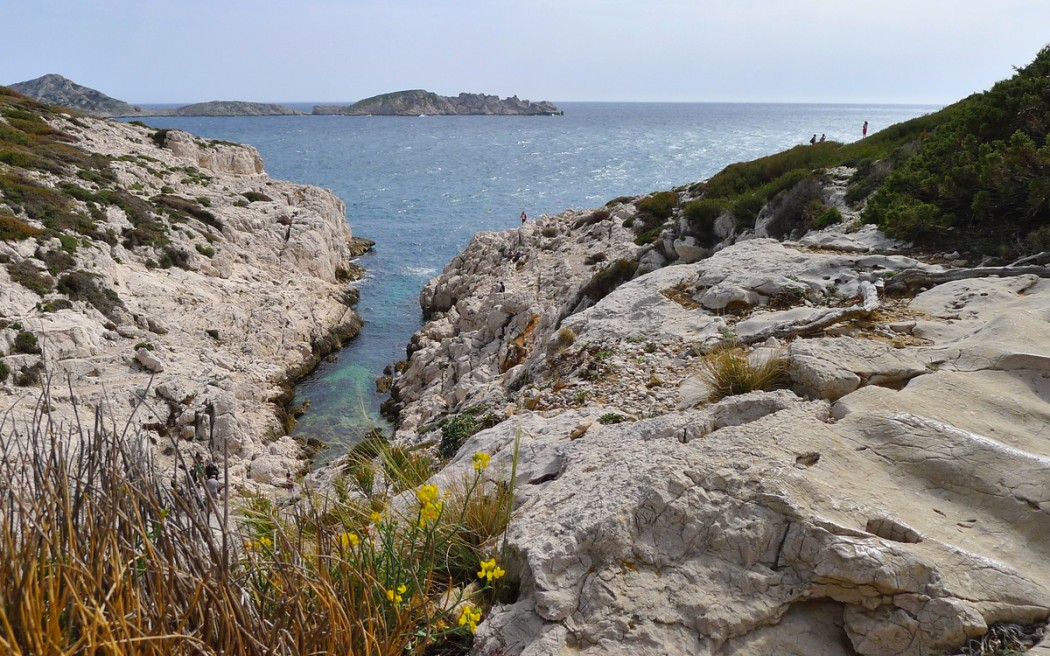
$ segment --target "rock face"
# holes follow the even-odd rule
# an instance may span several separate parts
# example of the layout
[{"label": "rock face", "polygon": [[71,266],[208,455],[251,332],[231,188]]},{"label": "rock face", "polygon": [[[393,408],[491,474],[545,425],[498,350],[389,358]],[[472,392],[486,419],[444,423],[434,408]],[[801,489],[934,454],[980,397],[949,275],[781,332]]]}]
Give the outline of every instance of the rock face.
[{"label": "rock face", "polygon": [[734,396],[709,404],[702,351],[723,340],[759,334],[768,327],[800,324],[851,304],[863,284],[877,287],[903,269],[940,269],[913,258],[881,251],[894,245],[871,230],[841,226],[788,243],[739,234],[712,257],[663,268],[665,241],[638,247],[628,226],[639,214],[630,200],[596,212],[569,212],[505,233],[480,233],[420,295],[429,322],[413,337],[409,358],[393,381],[393,406],[400,412],[399,440],[419,444],[438,439],[441,419],[463,412],[491,412],[507,420],[470,438],[435,480],[443,484],[465,474],[476,451],[493,453],[492,468],[509,476],[516,434],[521,436],[507,568],[521,583],[516,601],[494,608],[479,629],[475,650],[508,654],[799,654],[887,656],[954,653],[999,622],[1038,627],[1050,618],[1049,532],[1050,400],[1050,281],[1034,276],[964,280],[938,285],[912,298],[881,298],[878,311],[783,344],[771,339],[751,355],[780,354],[789,362],[785,389]]},{"label": "rock face", "polygon": [[96,117],[141,116],[150,115],[148,111],[113,98],[99,91],[75,83],[58,74],[48,74],[39,78],[9,85],[10,88],[22,94],[47,104],[67,107]]},{"label": "rock face", "polygon": [[313,114],[406,116],[461,115],[554,115],[562,113],[552,103],[545,101],[535,103],[525,100],[519,100],[516,96],[504,99],[492,95],[462,93],[454,97],[442,96],[423,90],[411,90],[378,95],[347,106],[314,106]]},{"label": "rock face", "polygon": [[[35,237],[0,241],[0,301],[2,361],[9,373],[0,384],[0,399],[5,409],[5,435],[24,432],[38,408],[37,401],[49,379],[49,424],[68,428],[74,422],[74,401],[82,419],[100,407],[115,425],[130,424],[158,447],[163,468],[174,466],[163,453],[201,451],[220,461],[227,455],[236,488],[273,490],[273,485],[286,485],[303,464],[298,446],[284,435],[283,408],[293,382],[358,330],[361,321],[349,305],[356,301],[351,260],[365,242],[352,238],[342,202],[327,190],[270,179],[255,148],[199,139],[178,131],[156,131],[136,125],[56,114],[48,117],[52,128],[97,167],[66,172],[7,169],[8,176],[65,197],[68,211],[82,231],[48,232],[25,201],[0,195],[0,213]],[[39,352],[23,347],[31,337]]]}]

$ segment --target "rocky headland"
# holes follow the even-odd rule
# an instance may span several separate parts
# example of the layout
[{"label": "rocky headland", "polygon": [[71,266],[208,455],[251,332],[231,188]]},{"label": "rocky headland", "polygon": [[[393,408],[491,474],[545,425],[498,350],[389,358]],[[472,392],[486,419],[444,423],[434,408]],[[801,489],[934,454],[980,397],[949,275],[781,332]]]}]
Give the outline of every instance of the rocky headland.
[{"label": "rocky headland", "polygon": [[515,96],[503,99],[493,95],[461,93],[457,96],[443,96],[424,90],[409,90],[384,94],[365,99],[348,106],[315,106],[312,113],[321,115],[382,116],[486,115],[558,115],[563,114],[551,102],[543,101],[537,103],[519,99]]},{"label": "rocky headland", "polygon": [[[392,394],[386,408],[397,420],[396,442],[446,458],[432,482],[443,488],[470,474],[476,452],[485,452],[517,497],[502,561],[518,590],[511,602],[494,606],[476,634],[474,654],[782,654],[840,656],[1050,653],[1042,638],[1050,613],[1050,440],[1050,255],[1040,249],[1046,216],[1015,215],[1008,205],[982,205],[989,224],[974,220],[957,229],[928,195],[920,213],[909,214],[908,173],[951,178],[928,153],[965,136],[976,150],[973,119],[1014,92],[1004,83],[988,94],[852,145],[815,146],[729,167],[711,180],[649,195],[616,199],[603,208],[550,215],[511,231],[479,233],[419,296],[427,323],[413,337],[405,360],[393,367]],[[1029,108],[1015,128],[996,124],[981,153],[1002,152],[1047,135]],[[772,362],[776,375],[752,390],[719,385]],[[1044,86],[1050,49],[1017,78]],[[1026,171],[1034,160],[1010,156],[988,161]],[[1011,230],[1031,255],[1006,259]],[[960,244],[991,250],[991,255],[943,250]],[[906,235],[927,245],[920,250],[898,238]]]},{"label": "rocky headland", "polygon": [[227,456],[235,489],[251,490],[290,486],[305,461],[301,446],[285,434],[284,410],[291,384],[358,330],[361,321],[351,307],[356,301],[354,258],[371,244],[351,236],[342,202],[327,190],[271,179],[254,148],[196,138],[186,133],[71,115],[0,89],[4,159],[0,160],[0,260],[0,312],[4,355],[0,361],[0,387],[5,437],[22,433],[43,415],[46,425],[64,432],[99,409],[113,426],[127,426],[155,445],[163,468],[173,467],[173,451],[203,453],[219,462]]},{"label": "rocky headland", "polygon": [[61,75],[48,74],[39,78],[9,85],[11,89],[45,104],[69,108],[96,118],[164,116],[249,116],[300,115],[303,113],[278,104],[237,101],[212,101],[192,104],[172,109],[148,108],[133,105],[111,97],[99,91],[75,83]]},{"label": "rocky headland", "polygon": [[[661,248],[636,245],[629,224],[638,206],[626,201],[593,212],[568,212],[504,233],[481,233],[422,293],[421,303],[430,320],[413,338],[410,357],[393,381],[403,444],[439,443],[443,425],[467,414],[497,423],[467,440],[438,479],[446,484],[469,470],[474,452],[487,451],[507,476],[517,433],[522,438],[509,543],[521,589],[517,602],[495,608],[478,635],[480,650],[502,648],[506,654],[608,653],[715,654],[936,654],[959,648],[997,623],[1037,626],[1050,618],[1050,573],[1044,536],[1050,534],[1050,445],[1047,441],[1050,286],[1046,273],[971,278],[890,292],[894,279],[908,272],[936,273],[946,268],[902,253],[876,231],[848,223],[788,243],[766,238],[745,238],[698,262],[663,267],[619,283],[602,295],[600,281],[628,277],[615,272]],[[785,388],[711,400],[704,354],[721,343],[755,343],[750,359],[785,358]],[[793,329],[859,306],[858,315],[787,339]],[[866,285],[879,300],[865,312],[861,295]]]}]

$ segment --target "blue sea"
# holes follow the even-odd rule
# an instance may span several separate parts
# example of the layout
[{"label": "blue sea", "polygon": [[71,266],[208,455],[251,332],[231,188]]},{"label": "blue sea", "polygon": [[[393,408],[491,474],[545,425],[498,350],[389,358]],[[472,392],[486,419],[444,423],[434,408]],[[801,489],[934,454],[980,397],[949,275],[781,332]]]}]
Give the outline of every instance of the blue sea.
[{"label": "blue sea", "polygon": [[[936,106],[758,104],[556,103],[566,114],[553,117],[372,117],[304,116],[248,117],[160,117],[141,119],[153,127],[179,128],[204,137],[252,144],[260,151],[270,176],[332,189],[345,203],[353,234],[375,240],[375,250],[359,260],[369,273],[361,283],[359,311],[365,322],[362,332],[331,362],[326,362],[298,385],[295,404],[310,401],[310,409],[299,421],[296,433],[321,439],[330,445],[322,460],[336,456],[372,425],[386,426],[377,409],[383,398],[375,393],[374,381],[387,365],[405,357],[405,344],[422,323],[417,294],[478,231],[508,229],[519,225],[522,210],[532,218],[573,208],[594,208],[620,195],[636,195],[706,179],[731,163],[771,154],[825,134],[828,140],[847,142],[860,138],[863,122],[868,121],[870,134],[889,125],[940,109]],[[308,112],[313,104],[287,104]]]}]

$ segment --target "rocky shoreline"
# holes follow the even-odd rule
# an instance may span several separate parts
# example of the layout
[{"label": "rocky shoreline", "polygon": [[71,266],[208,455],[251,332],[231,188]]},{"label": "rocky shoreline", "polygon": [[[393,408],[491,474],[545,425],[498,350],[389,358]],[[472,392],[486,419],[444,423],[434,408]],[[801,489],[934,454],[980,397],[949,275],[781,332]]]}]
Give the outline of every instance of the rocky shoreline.
[{"label": "rocky shoreline", "polygon": [[[1050,283],[1045,272],[954,270],[962,279],[910,288],[905,278],[944,271],[962,263],[928,261],[856,221],[857,212],[842,201],[841,172],[829,172],[819,195],[847,218],[840,224],[783,242],[754,234],[772,230],[768,215],[753,232],[723,231],[714,253],[673,223],[653,244],[638,246],[632,225],[645,198],[619,199],[603,209],[544,217],[517,230],[479,234],[420,294],[427,323],[412,339],[407,361],[398,365],[388,409],[399,418],[397,441],[422,448],[442,443],[444,423],[470,415],[497,424],[468,438],[434,480],[443,485],[468,472],[475,451],[492,453],[492,468],[509,478],[516,437],[521,438],[507,566],[521,587],[515,603],[496,607],[479,630],[474,650],[516,654],[848,654],[883,655],[947,653],[996,626],[1026,627],[1036,642],[1050,615],[1050,578],[1044,537],[1050,533],[1050,446],[1043,435],[1049,422]],[[785,358],[786,388],[711,400],[704,355],[720,345],[753,343],[750,359]],[[691,188],[681,188],[677,205],[689,201]],[[823,326],[795,336],[795,327]]]},{"label": "rocky shoreline", "polygon": [[[351,307],[358,301],[354,282],[361,269],[352,261],[372,244],[351,234],[343,203],[328,190],[270,179],[255,148],[196,138],[180,131],[56,114],[49,124],[101,165],[72,176],[27,170],[20,173],[26,185],[71,195],[70,216],[92,217],[91,235],[1,241],[0,300],[7,376],[0,386],[6,435],[21,433],[39,416],[40,394],[46,394],[47,424],[63,433],[98,407],[115,427],[128,423],[154,445],[163,470],[175,471],[174,451],[199,451],[219,462],[226,458],[234,491],[271,491],[291,485],[306,462],[301,444],[286,434],[284,408],[293,384],[360,329],[361,319]],[[45,227],[27,214],[14,219],[33,235]],[[41,269],[40,259],[62,261],[62,269]],[[33,339],[37,349],[19,348],[22,339]],[[35,292],[21,280],[39,281]]]}]

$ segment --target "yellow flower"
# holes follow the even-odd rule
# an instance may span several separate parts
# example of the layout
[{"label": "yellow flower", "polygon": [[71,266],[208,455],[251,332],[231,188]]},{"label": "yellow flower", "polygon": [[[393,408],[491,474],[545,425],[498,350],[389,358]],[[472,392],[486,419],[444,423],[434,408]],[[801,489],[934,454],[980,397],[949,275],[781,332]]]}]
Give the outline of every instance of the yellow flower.
[{"label": "yellow flower", "polygon": [[437,520],[442,512],[443,504],[440,500],[435,502],[427,503],[425,506],[421,507],[419,515],[419,526],[422,527],[426,524]]},{"label": "yellow flower", "polygon": [[436,501],[439,496],[439,488],[435,485],[422,485],[416,492],[417,498],[421,506],[425,506]]},{"label": "yellow flower", "polygon": [[458,622],[459,626],[467,626],[472,633],[476,632],[478,624],[481,620],[482,614],[480,610],[468,605],[464,605],[463,609],[460,615]]},{"label": "yellow flower", "polygon": [[403,584],[397,587],[396,591],[391,589],[386,590],[386,595],[389,602],[396,604],[400,604],[403,600],[403,596],[407,591],[407,587]]},{"label": "yellow flower", "polygon": [[476,452],[473,457],[473,466],[476,472],[480,472],[487,467],[491,459],[491,455],[484,452]]},{"label": "yellow flower", "polygon": [[354,533],[346,532],[339,535],[338,538],[339,542],[342,547],[355,547],[359,545],[360,539],[358,535]]},{"label": "yellow flower", "polygon": [[384,518],[384,513],[377,511],[373,511],[370,515],[370,522],[377,525],[383,522]]},{"label": "yellow flower", "polygon": [[259,538],[259,544],[267,548],[272,548],[273,544],[272,540],[267,536],[263,536]]},{"label": "yellow flower", "polygon": [[504,576],[506,572],[496,564],[496,560],[494,558],[487,561],[481,561],[480,563],[481,571],[477,572],[478,577],[491,584],[491,582]]}]

